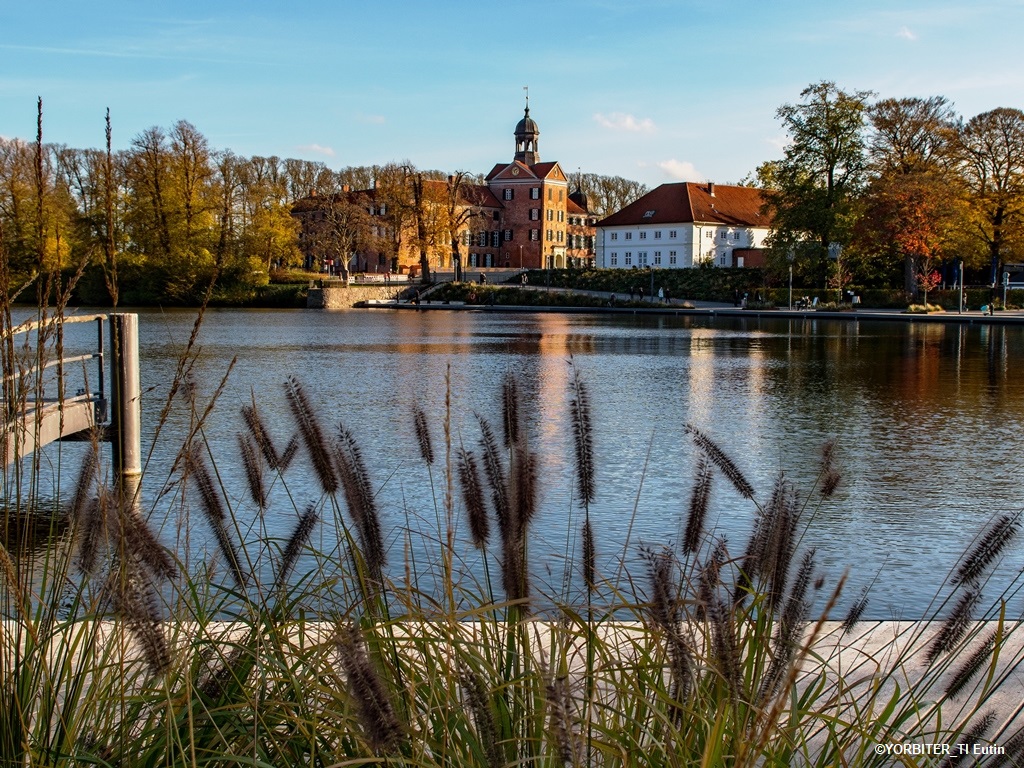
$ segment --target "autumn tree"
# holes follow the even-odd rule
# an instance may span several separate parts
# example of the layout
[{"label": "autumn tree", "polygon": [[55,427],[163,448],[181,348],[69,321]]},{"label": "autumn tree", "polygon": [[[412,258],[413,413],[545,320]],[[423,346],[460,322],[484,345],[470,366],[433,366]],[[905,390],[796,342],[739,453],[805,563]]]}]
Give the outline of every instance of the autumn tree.
[{"label": "autumn tree", "polygon": [[964,185],[972,222],[971,231],[987,252],[992,286],[998,283],[1003,264],[1011,260],[1024,260],[1024,150],[1024,113],[1014,108],[998,108],[974,117],[958,126],[955,136],[956,167]]},{"label": "autumn tree", "polygon": [[845,92],[831,82],[819,82],[802,90],[800,103],[782,105],[776,113],[790,139],[782,158],[760,171],[759,176],[771,182],[765,191],[766,206],[773,218],[773,229],[768,239],[770,261],[781,271],[790,256],[794,259],[797,270],[819,285],[824,285],[828,272],[830,244],[848,242],[853,222],[854,203],[865,179],[864,126],[869,91]]},{"label": "autumn tree", "polygon": [[869,107],[868,160],[873,177],[863,196],[861,215],[854,234],[855,246],[864,261],[877,263],[880,271],[902,282],[908,292],[915,293],[920,286],[919,273],[931,273],[933,260],[954,253],[957,233],[962,225],[961,211],[951,173],[951,145],[956,117],[946,98],[886,98]]}]

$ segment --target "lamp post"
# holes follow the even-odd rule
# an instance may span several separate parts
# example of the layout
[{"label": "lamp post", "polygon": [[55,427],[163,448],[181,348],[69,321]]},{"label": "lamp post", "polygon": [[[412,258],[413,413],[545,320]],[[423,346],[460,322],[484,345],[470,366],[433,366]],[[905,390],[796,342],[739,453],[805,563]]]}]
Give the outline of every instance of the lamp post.
[{"label": "lamp post", "polygon": [[958,314],[962,314],[964,306],[964,263],[962,258],[959,263],[959,293]]},{"label": "lamp post", "polygon": [[787,254],[787,258],[789,270],[789,289],[788,306],[791,311],[793,307],[793,270],[795,258],[795,253],[791,248]]}]

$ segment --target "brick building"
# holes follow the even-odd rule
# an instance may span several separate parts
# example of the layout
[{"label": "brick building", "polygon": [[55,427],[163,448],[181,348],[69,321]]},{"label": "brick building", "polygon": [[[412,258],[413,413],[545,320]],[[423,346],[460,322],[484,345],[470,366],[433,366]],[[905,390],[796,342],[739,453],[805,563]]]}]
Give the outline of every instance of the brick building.
[{"label": "brick building", "polygon": [[[579,191],[570,194],[566,175],[557,162],[541,162],[539,150],[539,126],[530,116],[528,102],[523,117],[515,127],[515,151],[511,162],[497,163],[480,184],[466,183],[454,176],[445,180],[424,180],[422,198],[435,214],[446,208],[446,216],[430,215],[438,230],[426,245],[432,269],[444,270],[492,268],[559,268],[594,264],[595,218],[589,213],[586,196]],[[339,195],[319,198],[313,195],[297,202],[292,212],[300,222],[300,246],[309,269],[324,270],[328,262],[347,265],[349,271],[414,271],[419,261],[419,246],[408,222],[389,215],[376,190],[346,191]],[[450,228],[456,227],[456,242],[450,242]],[[346,208],[343,216],[333,208]],[[364,218],[355,209],[366,211]]]}]

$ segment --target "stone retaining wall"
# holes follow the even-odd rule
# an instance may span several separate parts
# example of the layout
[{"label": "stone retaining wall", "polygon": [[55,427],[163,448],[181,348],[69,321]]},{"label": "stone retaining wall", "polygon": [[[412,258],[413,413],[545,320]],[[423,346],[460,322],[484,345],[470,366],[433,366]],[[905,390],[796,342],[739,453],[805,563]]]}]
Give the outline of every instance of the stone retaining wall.
[{"label": "stone retaining wall", "polygon": [[311,287],[308,291],[307,300],[307,308],[322,309],[335,309],[351,307],[361,301],[393,299],[407,287],[407,283],[398,283],[390,285],[352,285],[346,286],[342,283]]}]

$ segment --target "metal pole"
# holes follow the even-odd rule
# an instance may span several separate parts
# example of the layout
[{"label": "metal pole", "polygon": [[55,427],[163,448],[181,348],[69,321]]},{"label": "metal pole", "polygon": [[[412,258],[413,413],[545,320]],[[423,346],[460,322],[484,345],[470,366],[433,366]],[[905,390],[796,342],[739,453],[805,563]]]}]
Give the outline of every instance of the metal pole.
[{"label": "metal pole", "polygon": [[137,478],[142,473],[141,439],[141,396],[137,315],[124,313],[110,315],[111,337],[112,418],[114,471],[119,482],[125,478]]},{"label": "metal pole", "polygon": [[964,305],[964,263],[961,258],[959,266],[959,299],[958,314],[962,314]]},{"label": "metal pole", "polygon": [[792,310],[793,306],[792,292],[793,290],[793,265],[791,262],[789,265],[789,309]]}]

